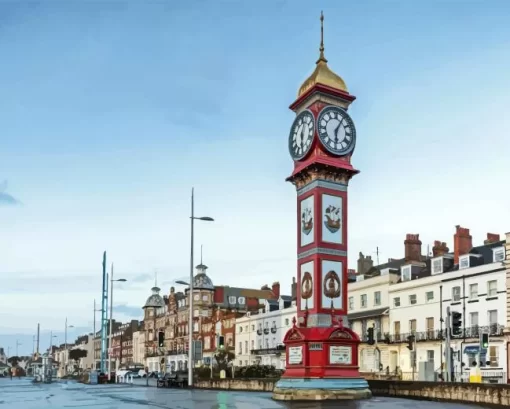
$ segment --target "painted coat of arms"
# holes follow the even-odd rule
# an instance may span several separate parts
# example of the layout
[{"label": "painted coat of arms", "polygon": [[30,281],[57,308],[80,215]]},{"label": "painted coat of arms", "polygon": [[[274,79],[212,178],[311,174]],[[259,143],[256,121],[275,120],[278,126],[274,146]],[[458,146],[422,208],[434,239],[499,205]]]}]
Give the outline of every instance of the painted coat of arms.
[{"label": "painted coat of arms", "polygon": [[302,232],[306,235],[307,235],[312,231],[313,227],[313,219],[312,210],[309,208],[305,208],[302,213]]},{"label": "painted coat of arms", "polygon": [[340,211],[341,209],[331,205],[326,208],[325,213],[325,219],[324,224],[327,229],[332,233],[336,233],[341,227],[341,218]]}]

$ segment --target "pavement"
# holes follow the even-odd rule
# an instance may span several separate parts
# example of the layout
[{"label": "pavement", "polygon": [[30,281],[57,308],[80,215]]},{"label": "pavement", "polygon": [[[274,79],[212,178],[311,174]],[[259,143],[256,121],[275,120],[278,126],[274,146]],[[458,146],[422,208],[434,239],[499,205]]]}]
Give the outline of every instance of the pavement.
[{"label": "pavement", "polygon": [[[149,387],[138,385],[86,385],[73,382],[57,382],[50,384],[33,384],[30,379],[20,379],[0,378],[0,409],[14,408],[25,409],[80,409],[84,408],[105,409],[131,409],[150,408],[173,409],[282,409],[286,407],[278,402],[272,401],[270,393],[213,391],[161,388]],[[442,403],[391,398],[374,398],[370,400],[358,402],[358,409],[452,409],[489,408],[486,406],[475,406],[464,404]],[[347,402],[336,402],[333,407],[339,409],[351,407]],[[309,409],[314,409],[314,404],[310,402],[303,406]]]}]

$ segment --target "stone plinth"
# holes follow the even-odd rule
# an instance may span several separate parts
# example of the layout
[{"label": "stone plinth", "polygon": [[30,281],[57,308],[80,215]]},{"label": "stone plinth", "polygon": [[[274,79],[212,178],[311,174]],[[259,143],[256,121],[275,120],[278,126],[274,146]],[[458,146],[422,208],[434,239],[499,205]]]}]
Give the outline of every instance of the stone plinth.
[{"label": "stone plinth", "polygon": [[[315,378],[317,379],[307,378],[300,379],[292,378],[288,379],[284,378],[278,381],[275,386],[272,397],[274,400],[297,403],[314,401],[318,402],[339,401],[337,400],[350,401],[359,400],[371,398],[372,394],[366,380],[361,378]],[[291,407],[294,408],[300,407],[293,404]],[[328,407],[327,406],[313,406],[316,407]]]}]

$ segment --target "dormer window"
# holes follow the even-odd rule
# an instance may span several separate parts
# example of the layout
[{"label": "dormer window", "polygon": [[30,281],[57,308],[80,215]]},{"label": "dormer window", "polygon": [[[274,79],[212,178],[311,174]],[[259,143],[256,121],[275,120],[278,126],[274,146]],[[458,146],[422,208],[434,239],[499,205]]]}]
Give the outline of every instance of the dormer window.
[{"label": "dormer window", "polygon": [[470,259],[469,255],[466,255],[459,258],[459,269],[462,269],[469,268],[470,264]]},{"label": "dormer window", "polygon": [[411,266],[406,266],[401,268],[401,273],[402,281],[410,281],[411,279]]},{"label": "dormer window", "polygon": [[499,262],[504,261],[505,257],[505,251],[504,247],[493,248],[493,258],[494,262]]},{"label": "dormer window", "polygon": [[433,259],[432,260],[432,274],[439,274],[443,272],[443,258],[441,257]]},{"label": "dormer window", "polygon": [[380,272],[382,277],[383,276],[388,275],[390,270],[389,268],[384,268],[386,269],[382,269]]}]

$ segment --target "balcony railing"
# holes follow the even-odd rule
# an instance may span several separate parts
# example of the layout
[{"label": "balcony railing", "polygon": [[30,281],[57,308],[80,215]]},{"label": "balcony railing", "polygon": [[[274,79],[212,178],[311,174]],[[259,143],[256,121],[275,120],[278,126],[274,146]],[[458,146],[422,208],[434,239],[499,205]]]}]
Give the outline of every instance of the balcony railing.
[{"label": "balcony railing", "polygon": [[269,329],[268,328],[264,328],[264,334],[267,334],[265,335],[269,334]]},{"label": "balcony railing", "polygon": [[257,332],[258,335],[262,335],[262,329],[258,329]]},{"label": "balcony railing", "polygon": [[277,332],[277,328],[276,327],[272,327],[271,329],[271,333],[275,334]]},{"label": "balcony railing", "polygon": [[[376,332],[373,334],[378,343],[385,343],[390,344],[395,343],[408,342],[408,337],[414,334],[416,342],[435,341],[440,341],[445,339],[446,331],[445,329],[441,330],[431,330],[420,332],[414,332],[395,334]],[[497,324],[486,326],[474,326],[465,328],[465,338],[470,339],[478,339],[482,333],[487,333],[491,336],[503,336],[505,326]],[[360,336],[362,342],[368,342],[368,334],[365,333]],[[461,334],[452,336],[453,339],[464,339],[464,332],[461,332]]]}]

